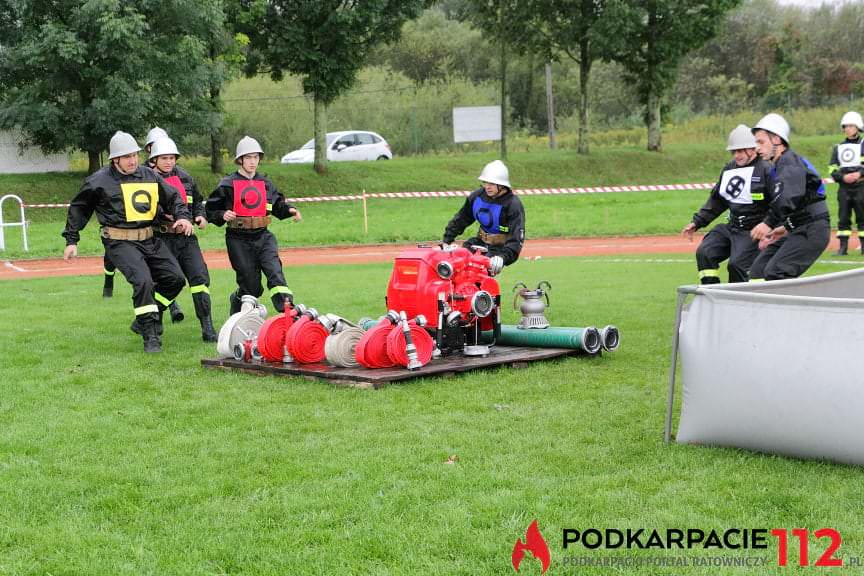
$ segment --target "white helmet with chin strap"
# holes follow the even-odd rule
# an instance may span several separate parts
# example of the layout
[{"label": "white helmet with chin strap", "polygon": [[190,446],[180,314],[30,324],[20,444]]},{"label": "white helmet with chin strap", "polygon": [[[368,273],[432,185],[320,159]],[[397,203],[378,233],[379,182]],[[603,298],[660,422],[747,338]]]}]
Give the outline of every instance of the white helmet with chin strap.
[{"label": "white helmet with chin strap", "polygon": [[477,179],[483,182],[494,184],[511,188],[509,177],[509,171],[505,164],[499,160],[494,160],[486,165]]},{"label": "white helmet with chin strap", "polygon": [[264,153],[262,148],[257,140],[248,136],[244,136],[238,143],[236,147],[235,161],[237,161],[244,155],[256,153],[263,155]]},{"label": "white helmet with chin strap", "polygon": [[756,144],[755,139],[751,130],[749,127],[743,124],[738,124],[730,133],[727,142],[727,151],[732,151],[744,149],[751,149],[756,148]]},{"label": "white helmet with chin strap", "polygon": [[787,121],[780,114],[774,113],[769,113],[757,122],[751,131],[754,133],[758,130],[763,130],[769,132],[778,136],[788,145],[790,141],[790,127]]},{"label": "white helmet with chin strap", "polygon": [[129,133],[118,131],[111,137],[109,144],[109,159],[112,159],[139,152],[141,149],[133,137]]},{"label": "white helmet with chin strap", "polygon": [[862,120],[862,116],[858,112],[850,111],[843,115],[840,123],[842,128],[847,125],[852,125],[856,126],[860,130],[864,130],[864,120]]},{"label": "white helmet with chin strap", "polygon": [[174,141],[170,138],[168,136],[159,138],[154,141],[150,151],[149,159],[152,160],[158,156],[167,155],[181,156]]},{"label": "white helmet with chin strap", "polygon": [[157,126],[155,126],[148,132],[146,138],[144,147],[154,144],[153,143],[157,140],[161,138],[168,138],[167,132],[163,129]]}]

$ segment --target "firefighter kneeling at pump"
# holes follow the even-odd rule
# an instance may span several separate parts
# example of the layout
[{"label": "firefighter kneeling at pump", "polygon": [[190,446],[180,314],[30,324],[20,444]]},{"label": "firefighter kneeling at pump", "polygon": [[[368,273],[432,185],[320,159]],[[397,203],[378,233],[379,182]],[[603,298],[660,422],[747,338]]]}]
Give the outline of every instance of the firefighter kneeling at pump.
[{"label": "firefighter kneeling at pump", "polygon": [[499,160],[495,160],[484,167],[478,179],[483,183],[482,187],[472,192],[463,205],[446,226],[443,238],[444,247],[451,247],[456,237],[463,233],[467,227],[476,221],[480,224],[477,235],[465,241],[462,245],[473,252],[480,248],[490,258],[493,270],[497,274],[503,267],[511,264],[518,260],[525,238],[525,217],[523,205],[513,192],[510,185],[509,172],[505,164]]}]

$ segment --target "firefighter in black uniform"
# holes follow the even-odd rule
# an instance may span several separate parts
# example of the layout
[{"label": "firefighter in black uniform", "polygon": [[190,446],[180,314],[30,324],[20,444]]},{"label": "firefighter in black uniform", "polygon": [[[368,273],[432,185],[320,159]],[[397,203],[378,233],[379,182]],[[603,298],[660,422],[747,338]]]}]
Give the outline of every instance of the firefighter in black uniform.
[{"label": "firefighter in black uniform", "polygon": [[[211,304],[209,286],[210,282],[209,273],[196,236],[179,233],[173,228],[173,218],[169,215],[159,212],[155,230],[156,234],[176,258],[189,284],[196,313],[201,325],[202,339],[206,342],[214,342],[218,339],[211,320]],[[174,141],[165,137],[155,140],[150,151],[150,160],[158,174],[177,190],[189,208],[194,222],[202,230],[207,226],[203,199],[194,180],[190,174],[175,164],[180,154]]]},{"label": "firefighter in black uniform", "polygon": [[86,178],[79,192],[70,204],[64,236],[67,244],[63,254],[66,260],[76,256],[80,233],[95,211],[101,227],[100,235],[104,239],[107,255],[133,287],[133,301],[135,316],[131,329],[143,336],[145,352],[161,352],[161,314],[186,284],[181,269],[172,255],[159,239],[154,237],[152,226],[159,206],[174,218],[174,228],[184,234],[191,234],[193,229],[188,209],[175,189],[149,168],[138,165],[138,153],[140,149],[132,136],[118,131],[111,139],[109,146],[110,164]]},{"label": "firefighter in black uniform", "polygon": [[825,200],[825,188],[819,174],[808,160],[789,149],[790,126],[782,116],[772,113],[762,118],[753,128],[758,153],[765,160],[773,164],[774,193],[769,211],[764,221],[751,230],[751,238],[759,242],[762,251],[752,265],[750,274],[751,280],[773,280],[799,277],[811,266],[827,247],[830,239],[830,216]]},{"label": "firefighter in black uniform", "polygon": [[464,241],[463,246],[474,251],[478,246],[486,249],[492,264],[493,274],[497,274],[504,267],[517,261],[525,240],[525,215],[522,203],[512,191],[509,178],[509,172],[505,164],[499,160],[495,160],[484,167],[478,179],[483,183],[482,187],[471,193],[463,205],[446,226],[443,237],[443,246],[448,247],[469,226],[476,221],[480,225],[477,235]]},{"label": "firefighter in black uniform", "polygon": [[846,133],[846,139],[841,144],[833,146],[829,169],[832,178],[838,185],[838,199],[839,209],[837,234],[840,245],[837,256],[847,255],[850,238],[852,234],[851,215],[854,210],[860,249],[864,255],[864,246],[861,242],[860,234],[864,218],[864,179],[862,179],[862,159],[864,152],[862,145],[861,130],[864,130],[864,121],[859,113],[849,111],[841,118],[841,129]]},{"label": "firefighter in black uniform", "polygon": [[299,222],[302,218],[300,211],[288,203],[270,179],[256,170],[264,151],[255,139],[247,136],[239,141],[236,148],[235,161],[239,166],[236,172],[223,178],[209,197],[205,205],[207,219],[216,226],[227,225],[226,244],[229,258],[236,275],[238,289],[230,295],[230,314],[240,311],[240,299],[243,295],[262,296],[261,272],[265,275],[271,299],[276,310],[283,312],[286,303],[293,306],[293,294],[286,284],[275,236],[267,229],[273,215],[280,219],[292,218]]},{"label": "firefighter in black uniform", "polygon": [[750,238],[750,230],[763,220],[769,208],[773,184],[770,180],[770,165],[756,155],[755,140],[749,127],[741,123],[730,133],[726,149],[732,153],[733,159],[724,168],[708,199],[689,224],[682,230],[682,234],[691,239],[695,231],[706,226],[728,209],[730,222],[716,225],[704,238],[696,251],[696,257],[700,283],[705,284],[721,283],[719,265],[727,259],[729,282],[747,282],[749,278],[749,269],[759,252],[757,243]]},{"label": "firefighter in black uniform", "polygon": [[[107,255],[107,245],[105,248],[106,252],[103,258],[103,270],[104,274],[103,293],[104,298],[113,298],[114,277],[116,268]],[[147,141],[144,148],[149,153],[151,147],[156,138],[168,136],[163,128],[155,127],[147,133]],[[148,167],[152,167],[148,161]],[[176,305],[176,303],[172,303],[172,307]]]}]

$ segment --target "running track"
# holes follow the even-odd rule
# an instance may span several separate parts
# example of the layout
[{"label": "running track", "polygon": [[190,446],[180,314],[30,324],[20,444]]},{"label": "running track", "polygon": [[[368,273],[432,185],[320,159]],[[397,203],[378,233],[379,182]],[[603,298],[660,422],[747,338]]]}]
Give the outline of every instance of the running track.
[{"label": "running track", "polygon": [[[697,236],[692,243],[679,235],[675,236],[609,237],[548,239],[528,240],[522,252],[522,258],[635,254],[674,253],[694,253],[701,237]],[[403,249],[414,245],[385,244],[352,246],[299,248],[283,249],[280,254],[284,266],[355,264],[391,261]],[[58,258],[35,260],[3,260],[3,265],[0,269],[0,280],[58,276],[97,275],[103,273],[102,257],[89,256],[77,258],[68,262]],[[205,258],[209,267],[215,269],[231,268],[225,251],[206,251]],[[835,249],[837,241],[833,238],[830,248]]]}]

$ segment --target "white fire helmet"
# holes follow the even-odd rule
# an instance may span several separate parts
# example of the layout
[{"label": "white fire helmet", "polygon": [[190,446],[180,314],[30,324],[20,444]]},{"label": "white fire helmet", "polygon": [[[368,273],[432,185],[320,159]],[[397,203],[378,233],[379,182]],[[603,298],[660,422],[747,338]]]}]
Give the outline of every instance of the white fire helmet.
[{"label": "white fire helmet", "polygon": [[152,160],[158,156],[167,155],[181,156],[174,141],[168,137],[161,137],[154,141],[150,151],[149,159]]},{"label": "white fire helmet", "polygon": [[161,138],[168,138],[167,132],[163,129],[157,126],[155,126],[148,132],[146,138],[144,146],[146,147],[151,145],[157,140]]},{"label": "white fire helmet", "polygon": [[743,124],[738,124],[730,133],[728,137],[726,151],[732,151],[744,149],[752,149],[756,147],[755,139],[751,130],[749,127]]},{"label": "white fire helmet", "polygon": [[841,125],[841,129],[846,125],[855,125],[860,130],[864,130],[864,120],[862,120],[862,116],[858,112],[850,111],[843,115],[840,123]]},{"label": "white fire helmet", "polygon": [[141,149],[133,137],[129,133],[118,131],[111,137],[109,144],[109,159],[112,159],[139,152]]},{"label": "white fire helmet", "polygon": [[263,155],[263,150],[257,140],[248,136],[244,136],[238,143],[236,147],[235,161],[239,160],[243,156],[248,154],[257,153]]},{"label": "white fire helmet", "polygon": [[478,178],[481,182],[491,183],[511,188],[509,177],[509,171],[505,164],[499,160],[494,160],[486,165]]},{"label": "white fire helmet", "polygon": [[790,127],[787,121],[780,115],[776,113],[769,113],[759,120],[753,128],[752,130],[755,134],[755,130],[763,130],[769,132],[778,136],[788,145],[790,141]]}]

